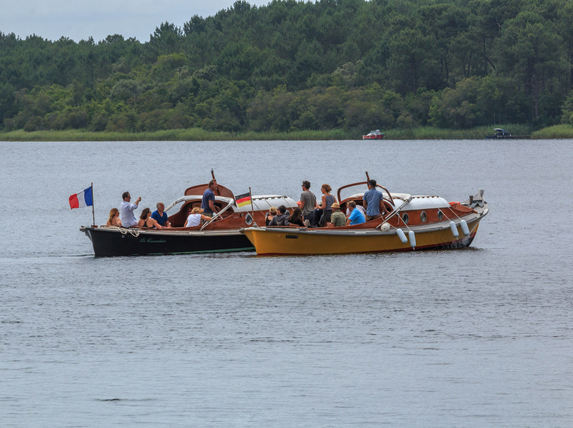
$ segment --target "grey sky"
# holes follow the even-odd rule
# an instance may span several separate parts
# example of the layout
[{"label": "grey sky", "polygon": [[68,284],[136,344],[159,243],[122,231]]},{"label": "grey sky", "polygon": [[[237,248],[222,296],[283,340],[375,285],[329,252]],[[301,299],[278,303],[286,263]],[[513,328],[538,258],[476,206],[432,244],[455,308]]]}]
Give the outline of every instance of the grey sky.
[{"label": "grey sky", "polygon": [[[0,33],[14,33],[22,38],[35,34],[47,39],[56,40],[63,36],[78,41],[92,36],[96,42],[111,34],[122,34],[125,38],[134,37],[141,41],[148,41],[155,28],[165,21],[181,26],[194,15],[206,17],[213,15],[219,10],[231,7],[235,0],[211,0],[207,1],[195,0],[68,0],[0,0]],[[252,5],[266,5],[271,0],[246,0]]]}]

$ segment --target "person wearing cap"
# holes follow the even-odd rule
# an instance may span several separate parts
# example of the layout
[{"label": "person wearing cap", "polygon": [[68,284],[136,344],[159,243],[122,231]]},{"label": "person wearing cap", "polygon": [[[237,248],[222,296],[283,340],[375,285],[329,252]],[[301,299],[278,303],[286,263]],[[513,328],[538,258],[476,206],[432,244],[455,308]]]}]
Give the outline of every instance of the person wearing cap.
[{"label": "person wearing cap", "polygon": [[363,201],[366,212],[366,221],[378,218],[383,214],[384,214],[383,195],[381,192],[376,189],[376,180],[368,180],[368,191],[364,193],[363,197]]},{"label": "person wearing cap", "polygon": [[331,205],[332,212],[329,223],[327,223],[327,227],[338,227],[345,226],[346,224],[346,217],[340,210],[340,205],[336,202]]}]

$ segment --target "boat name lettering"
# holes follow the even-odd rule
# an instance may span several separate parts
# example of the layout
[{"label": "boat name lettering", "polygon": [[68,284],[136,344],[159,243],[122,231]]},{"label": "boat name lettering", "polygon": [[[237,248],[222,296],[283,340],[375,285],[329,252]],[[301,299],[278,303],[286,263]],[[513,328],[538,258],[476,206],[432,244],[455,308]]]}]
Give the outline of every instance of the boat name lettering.
[{"label": "boat name lettering", "polygon": [[166,243],[166,240],[159,239],[147,238],[144,238],[140,239],[140,242],[145,243]]},{"label": "boat name lettering", "polygon": [[286,237],[286,239],[298,239],[298,235],[291,235],[287,234]]}]

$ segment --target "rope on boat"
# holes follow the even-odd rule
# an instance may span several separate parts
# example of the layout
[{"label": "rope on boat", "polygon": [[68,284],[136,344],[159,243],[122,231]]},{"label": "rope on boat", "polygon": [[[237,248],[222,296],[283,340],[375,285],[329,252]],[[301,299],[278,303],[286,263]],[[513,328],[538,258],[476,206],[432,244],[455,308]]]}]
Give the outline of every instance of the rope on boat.
[{"label": "rope on boat", "polygon": [[138,237],[141,231],[127,228],[124,228],[120,227],[119,230],[123,235],[127,235],[128,233],[134,237]]}]

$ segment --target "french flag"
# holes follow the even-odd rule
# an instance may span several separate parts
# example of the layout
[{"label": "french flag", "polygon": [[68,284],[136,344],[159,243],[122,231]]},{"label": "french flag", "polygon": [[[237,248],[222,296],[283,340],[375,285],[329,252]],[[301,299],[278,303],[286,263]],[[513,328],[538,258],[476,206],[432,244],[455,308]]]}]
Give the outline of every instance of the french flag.
[{"label": "french flag", "polygon": [[88,206],[93,206],[93,194],[92,187],[89,187],[84,190],[76,194],[71,195],[69,198],[70,209],[78,208],[82,208]]}]

